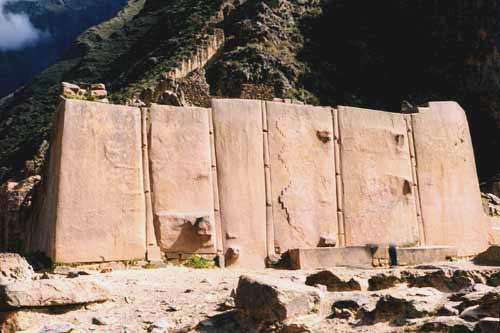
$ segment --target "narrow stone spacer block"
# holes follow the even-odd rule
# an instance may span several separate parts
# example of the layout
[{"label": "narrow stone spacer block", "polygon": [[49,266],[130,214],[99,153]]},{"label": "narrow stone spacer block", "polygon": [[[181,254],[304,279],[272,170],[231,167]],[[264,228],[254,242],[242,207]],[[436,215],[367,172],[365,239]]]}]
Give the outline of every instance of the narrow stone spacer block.
[{"label": "narrow stone spacer block", "polygon": [[146,259],[150,262],[162,262],[162,254],[159,246],[155,246],[149,245],[147,246]]},{"label": "narrow stone spacer block", "polygon": [[458,255],[457,248],[453,246],[428,246],[424,247],[416,247],[402,248],[400,247],[396,248],[396,259],[397,265],[415,265],[434,262],[440,262],[445,261],[450,258],[457,257]]},{"label": "narrow stone spacer block", "polygon": [[372,252],[369,247],[361,246],[352,246],[354,247],[334,248],[325,248],[293,249],[289,250],[290,262],[290,269],[312,269],[333,267],[337,266],[372,267]]}]

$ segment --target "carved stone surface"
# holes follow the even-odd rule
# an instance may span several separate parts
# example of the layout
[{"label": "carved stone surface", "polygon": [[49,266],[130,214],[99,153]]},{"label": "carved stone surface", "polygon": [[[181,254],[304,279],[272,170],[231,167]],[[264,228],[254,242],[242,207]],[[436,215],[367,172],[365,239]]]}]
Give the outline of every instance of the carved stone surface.
[{"label": "carved stone surface", "polygon": [[413,183],[406,123],[403,115],[399,114],[347,107],[338,107],[340,132],[342,177],[344,188],[343,200],[347,245],[384,244],[406,245],[417,244],[419,239]]},{"label": "carved stone surface", "polygon": [[[459,256],[477,253],[486,248],[490,230],[483,213],[469,132],[463,110],[454,102],[431,103],[417,114],[400,114],[347,107],[327,108],[252,100],[218,99],[212,101],[212,109],[164,106],[155,105],[142,111],[137,108],[65,99],[60,105],[48,163],[26,232],[26,252],[42,251],[58,263],[143,259],[148,246],[156,246],[156,241],[146,245],[146,212],[154,222],[154,231],[149,238],[157,241],[165,254],[223,254],[228,267],[263,268],[267,256],[272,262],[276,247],[281,252],[296,249],[290,253],[293,268],[334,266],[343,263],[380,266],[389,264],[388,245],[397,245],[406,256],[405,262],[432,260],[431,251],[441,253],[442,246],[456,246]],[[146,208],[145,192],[152,197],[152,208]],[[364,245],[378,244],[380,251]],[[151,184],[152,192],[144,183],[145,178]],[[146,119],[150,113],[150,130]]]},{"label": "carved stone surface", "polygon": [[158,226],[158,233],[159,245],[162,250],[168,252],[201,253],[214,253],[215,235],[211,234],[213,228],[206,228],[207,225],[211,226],[213,223],[208,215],[202,215],[194,213],[174,214],[167,212],[160,212],[156,214]]},{"label": "carved stone surface", "polygon": [[151,178],[153,205],[156,221],[157,238],[163,251],[195,253],[215,253],[215,233],[212,238],[208,235],[199,235],[200,230],[195,225],[198,219],[202,219],[208,224],[208,229],[215,231],[214,220],[213,189],[211,167],[211,149],[209,133],[209,109],[190,107],[183,108],[168,106],[152,105],[151,110],[150,153]]},{"label": "carved stone surface", "polygon": [[248,100],[216,100],[212,101],[219,190],[219,195],[225,252],[238,253],[227,258],[226,264],[235,266],[251,268],[264,268],[266,253],[266,205],[263,152],[263,135],[261,102]]},{"label": "carved stone surface", "polygon": [[458,255],[471,255],[486,249],[488,242],[489,227],[481,205],[481,201],[472,145],[465,113],[457,103],[453,102],[429,103],[429,108],[420,109],[420,113],[412,116],[417,162],[417,169],[425,235],[427,245],[445,245],[456,246],[458,250]]},{"label": "carved stone surface", "polygon": [[143,258],[145,254],[145,205],[142,172],[141,141],[141,122],[139,109],[121,106],[74,100],[65,100],[59,112],[60,122],[56,139],[57,143],[51,152],[48,197],[44,198],[48,206],[39,218],[40,224],[44,227],[42,236],[36,242],[40,248],[51,254],[54,262],[92,262]]},{"label": "carved stone surface", "polygon": [[292,248],[311,248],[319,246],[321,235],[337,235],[337,211],[333,140],[333,123],[331,110],[328,108],[270,102],[266,102],[271,173],[273,214],[275,233],[275,243],[282,253]]}]

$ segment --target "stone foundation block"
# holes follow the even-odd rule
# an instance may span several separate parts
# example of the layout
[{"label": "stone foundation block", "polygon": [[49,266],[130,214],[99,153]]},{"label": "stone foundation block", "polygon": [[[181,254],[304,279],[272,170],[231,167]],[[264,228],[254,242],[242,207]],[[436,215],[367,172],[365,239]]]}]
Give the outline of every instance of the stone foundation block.
[{"label": "stone foundation block", "polygon": [[290,259],[290,269],[311,269],[332,267],[339,266],[372,267],[372,251],[369,247],[359,246],[354,247],[336,248],[322,248],[300,249],[293,249],[289,251]]},{"label": "stone foundation block", "polygon": [[452,246],[429,246],[427,247],[419,247],[399,248],[395,248],[396,260],[397,265],[416,265],[425,263],[445,261],[449,258],[457,257],[457,248]]}]

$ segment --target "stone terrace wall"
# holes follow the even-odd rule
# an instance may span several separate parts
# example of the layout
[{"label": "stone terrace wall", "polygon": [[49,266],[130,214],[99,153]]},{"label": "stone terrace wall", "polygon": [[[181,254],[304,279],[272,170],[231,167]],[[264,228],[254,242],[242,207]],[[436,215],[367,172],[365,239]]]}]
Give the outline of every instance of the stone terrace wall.
[{"label": "stone terrace wall", "polygon": [[55,137],[53,141],[48,173],[43,181],[45,194],[37,202],[37,212],[29,226],[29,250],[43,250],[57,262],[79,262],[138,259],[146,256],[147,214],[152,216],[155,240],[148,239],[148,248],[157,244],[168,259],[182,259],[192,254],[217,255],[229,265],[250,268],[264,267],[266,258],[294,248],[313,248],[325,245],[341,247],[355,245],[377,244],[406,246],[443,245],[457,246],[460,255],[472,255],[488,246],[489,229],[482,208],[469,132],[463,110],[454,102],[434,103],[414,114],[399,114],[348,107],[329,108],[252,100],[218,99],[212,101],[212,108],[191,108],[154,105],[143,109],[72,100],[61,103]]}]

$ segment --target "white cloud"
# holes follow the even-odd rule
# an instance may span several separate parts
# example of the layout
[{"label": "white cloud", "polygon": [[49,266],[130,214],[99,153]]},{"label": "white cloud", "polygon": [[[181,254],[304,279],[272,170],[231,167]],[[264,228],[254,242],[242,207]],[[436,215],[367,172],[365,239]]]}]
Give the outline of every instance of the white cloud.
[{"label": "white cloud", "polygon": [[9,2],[13,2],[18,0],[0,0],[0,51],[7,51],[21,49],[25,47],[33,45],[44,37],[45,33],[35,28],[26,14],[16,14],[5,12],[5,5]]}]

